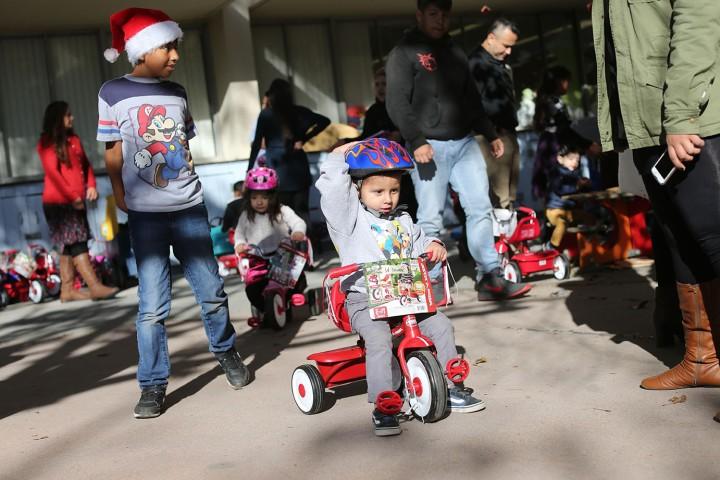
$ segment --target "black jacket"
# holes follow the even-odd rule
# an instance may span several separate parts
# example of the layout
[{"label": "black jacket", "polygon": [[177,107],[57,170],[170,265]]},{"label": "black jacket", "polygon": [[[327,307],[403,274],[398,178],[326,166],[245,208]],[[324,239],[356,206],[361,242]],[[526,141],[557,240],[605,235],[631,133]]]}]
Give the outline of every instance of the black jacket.
[{"label": "black jacket", "polygon": [[427,143],[427,139],[454,140],[465,137],[474,131],[484,135],[491,141],[497,138],[495,128],[485,114],[480,97],[470,71],[465,53],[447,36],[439,40],[430,39],[418,30],[414,29],[407,33],[394,49],[390,52],[386,67],[388,85],[386,99],[388,112],[412,151]]},{"label": "black jacket", "polygon": [[296,141],[306,142],[324,130],[330,123],[329,119],[304,107],[294,105],[285,126],[276,113],[270,107],[262,110],[258,118],[255,135],[252,145],[248,168],[252,169],[264,139],[265,143],[267,166],[276,170],[278,177],[278,191],[297,191],[304,190],[309,187],[312,181],[307,156],[303,150],[296,150],[292,147]]},{"label": "black jacket", "polygon": [[236,198],[227,204],[224,214],[223,219],[221,230],[224,232],[234,228],[237,224],[240,216],[242,212],[243,200],[242,198]]},{"label": "black jacket", "polygon": [[385,102],[376,99],[376,101],[367,111],[365,115],[364,125],[362,134],[360,138],[364,139],[381,131],[392,132],[398,130],[397,126],[393,123],[388,114]]},{"label": "black jacket", "polygon": [[469,65],[482,100],[485,111],[496,127],[511,131],[514,131],[518,124],[515,100],[515,94],[511,67],[504,62],[496,59],[481,45],[469,56]]}]

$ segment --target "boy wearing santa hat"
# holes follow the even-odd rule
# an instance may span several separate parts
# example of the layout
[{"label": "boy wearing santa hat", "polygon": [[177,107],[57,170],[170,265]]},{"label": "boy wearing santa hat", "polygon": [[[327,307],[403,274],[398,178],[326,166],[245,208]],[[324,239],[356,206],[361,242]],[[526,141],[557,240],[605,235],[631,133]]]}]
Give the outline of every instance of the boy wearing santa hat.
[{"label": "boy wearing santa hat", "polygon": [[117,206],[127,212],[132,242],[138,266],[139,288],[139,311],[136,323],[139,354],[137,378],[142,392],[134,411],[135,418],[152,418],[161,414],[170,370],[165,323],[170,311],[171,287],[169,252],[172,247],[199,304],[210,347],[221,365],[232,388],[239,389],[249,382],[249,372],[234,347],[235,332],[229,320],[228,301],[213,253],[201,183],[193,168],[188,142],[197,133],[188,109],[185,88],[167,79],[174,71],[179,59],[177,48],[182,35],[179,25],[161,11],[132,7],[111,15],[112,48],[105,51],[105,58],[113,63],[124,50],[132,67],[131,73],[105,83],[99,91],[99,118],[97,140],[106,143],[105,159]]}]

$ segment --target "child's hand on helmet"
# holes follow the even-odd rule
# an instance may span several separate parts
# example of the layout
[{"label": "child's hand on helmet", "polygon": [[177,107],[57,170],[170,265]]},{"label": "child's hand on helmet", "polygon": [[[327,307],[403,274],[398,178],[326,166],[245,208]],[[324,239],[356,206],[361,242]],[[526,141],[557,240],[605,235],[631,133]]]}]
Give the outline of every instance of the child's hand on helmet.
[{"label": "child's hand on helmet", "polygon": [[238,243],[240,244],[235,245],[235,250],[236,254],[240,254],[243,253],[248,250],[248,245],[242,243]]},{"label": "child's hand on helmet", "polygon": [[343,144],[339,146],[333,150],[333,153],[340,153],[345,154],[345,152],[357,144],[361,142],[358,141],[354,141],[356,142],[351,142]]},{"label": "child's hand on helmet", "polygon": [[290,237],[292,241],[301,241],[305,240],[305,234],[302,232],[298,232],[300,231],[296,232],[293,232]]},{"label": "child's hand on helmet", "polygon": [[431,262],[441,262],[447,260],[447,252],[445,248],[442,244],[433,241],[427,246],[426,253]]}]

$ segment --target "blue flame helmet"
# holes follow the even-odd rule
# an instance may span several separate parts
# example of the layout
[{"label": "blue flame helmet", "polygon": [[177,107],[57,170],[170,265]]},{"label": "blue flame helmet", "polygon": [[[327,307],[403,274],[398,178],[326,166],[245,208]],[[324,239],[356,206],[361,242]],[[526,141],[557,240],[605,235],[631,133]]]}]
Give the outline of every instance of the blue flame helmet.
[{"label": "blue flame helmet", "polygon": [[405,172],[414,168],[413,160],[405,149],[399,143],[383,138],[373,138],[359,142],[345,152],[345,160],[349,167],[349,173],[352,178],[356,179],[360,179],[376,173],[398,171]]}]

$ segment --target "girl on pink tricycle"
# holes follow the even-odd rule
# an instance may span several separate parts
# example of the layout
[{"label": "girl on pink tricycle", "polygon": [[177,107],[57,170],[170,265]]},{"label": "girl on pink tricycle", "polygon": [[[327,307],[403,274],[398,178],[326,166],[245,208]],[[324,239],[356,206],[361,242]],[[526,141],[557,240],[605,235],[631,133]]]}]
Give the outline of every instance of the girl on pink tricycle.
[{"label": "girl on pink tricycle", "polygon": [[[291,306],[305,303],[302,294],[306,284],[303,274],[291,280],[285,275],[277,274],[276,278],[270,277],[273,270],[270,259],[283,258],[294,260],[294,255],[304,256],[305,262],[309,258],[306,237],[306,223],[290,207],[280,204],[277,192],[278,179],[275,170],[260,165],[248,171],[245,183],[246,193],[243,199],[242,211],[235,229],[234,237],[235,251],[241,259],[239,269],[246,282],[245,292],[253,308],[253,314],[248,322],[251,326],[256,327],[266,324],[277,329],[283,328],[288,320]],[[283,265],[277,265],[275,270],[282,269]]]}]

